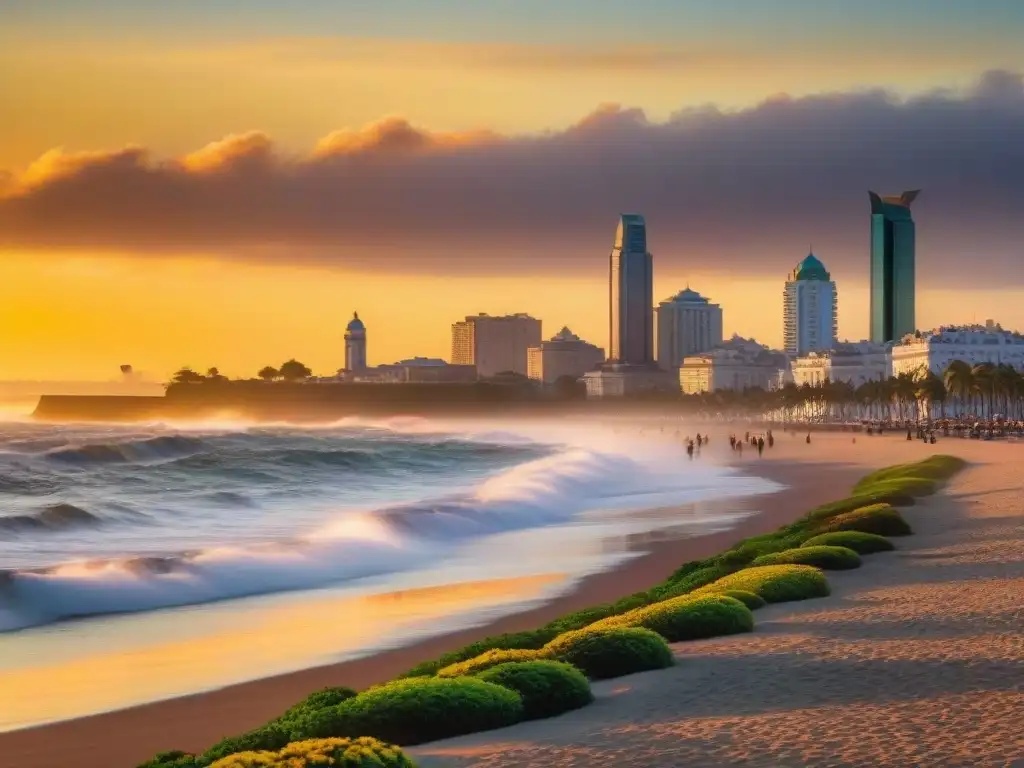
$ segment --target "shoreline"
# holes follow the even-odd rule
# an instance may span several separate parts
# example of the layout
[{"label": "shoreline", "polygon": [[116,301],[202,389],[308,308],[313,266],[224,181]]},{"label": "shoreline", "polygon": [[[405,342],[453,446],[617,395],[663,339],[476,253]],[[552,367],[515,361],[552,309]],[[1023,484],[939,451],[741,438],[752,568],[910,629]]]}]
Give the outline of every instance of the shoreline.
[{"label": "shoreline", "polygon": [[784,485],[781,491],[735,500],[759,510],[727,530],[685,538],[648,542],[646,553],[609,570],[585,577],[570,590],[537,607],[513,613],[473,628],[455,631],[355,659],[252,680],[202,692],[111,711],[0,733],[0,750],[20,768],[52,768],[73,764],[80,768],[128,768],[167,748],[200,752],[223,737],[261,725],[313,691],[329,685],[344,685],[359,689],[391,679],[418,663],[486,636],[534,628],[571,611],[615,599],[658,583],[684,562],[716,554],[738,540],[774,530],[802,515],[807,509],[842,495],[864,472],[853,466],[808,460],[785,463],[752,459],[730,464],[746,475],[765,478]]}]

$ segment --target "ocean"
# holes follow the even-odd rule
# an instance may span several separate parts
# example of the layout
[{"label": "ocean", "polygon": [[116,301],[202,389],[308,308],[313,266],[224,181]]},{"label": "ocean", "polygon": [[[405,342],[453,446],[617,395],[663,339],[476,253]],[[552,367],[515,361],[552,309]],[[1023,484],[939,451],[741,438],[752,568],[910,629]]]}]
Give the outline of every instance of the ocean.
[{"label": "ocean", "polygon": [[[396,418],[377,421],[350,419],[315,427],[218,423],[123,426],[46,425],[27,422],[0,423],[0,652],[0,677],[31,665],[59,664],[93,646],[133,651],[152,641],[153,627],[204,626],[213,616],[222,628],[226,617],[342,594],[346,597],[559,574],[558,589],[567,589],[573,580],[641,553],[635,548],[608,545],[663,529],[705,531],[731,527],[737,515],[698,502],[768,492],[774,484],[704,460],[687,460],[675,423],[645,429],[568,420],[532,423],[468,422]],[[518,609],[514,598],[479,593],[471,602],[432,607],[429,621],[413,624],[391,614],[377,631],[373,611],[363,613],[357,639],[286,653],[280,649],[261,668],[214,675],[202,684],[217,685],[317,663],[464,626],[469,620]],[[189,692],[180,686],[116,698],[109,706]],[[0,729],[53,717],[52,713],[0,722]]]}]

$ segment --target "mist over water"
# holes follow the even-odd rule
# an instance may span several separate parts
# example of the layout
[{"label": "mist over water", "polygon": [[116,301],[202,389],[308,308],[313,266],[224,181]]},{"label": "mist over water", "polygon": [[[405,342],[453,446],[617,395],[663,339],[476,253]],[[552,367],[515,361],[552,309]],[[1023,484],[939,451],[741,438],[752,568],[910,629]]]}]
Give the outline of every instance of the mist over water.
[{"label": "mist over water", "polygon": [[313,588],[422,569],[436,570],[474,546],[489,559],[478,563],[478,575],[499,574],[506,565],[485,542],[506,533],[583,523],[594,513],[662,507],[722,494],[738,495],[768,490],[765,483],[707,463],[686,461],[679,445],[602,427],[545,423],[521,425],[435,422],[400,418],[374,422],[352,418],[319,427],[214,423],[137,426],[61,426],[20,423],[0,424],[0,632],[82,616],[151,610],[261,594]]}]

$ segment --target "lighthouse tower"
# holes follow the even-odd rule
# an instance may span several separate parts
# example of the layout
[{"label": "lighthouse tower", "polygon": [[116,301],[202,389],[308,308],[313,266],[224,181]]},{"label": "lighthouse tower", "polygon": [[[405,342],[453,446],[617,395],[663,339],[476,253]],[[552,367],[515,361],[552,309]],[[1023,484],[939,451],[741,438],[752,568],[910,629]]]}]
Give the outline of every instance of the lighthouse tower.
[{"label": "lighthouse tower", "polygon": [[353,319],[348,323],[345,334],[345,368],[352,372],[361,372],[367,369],[366,357],[366,329],[364,323],[359,319],[358,312],[354,312]]}]

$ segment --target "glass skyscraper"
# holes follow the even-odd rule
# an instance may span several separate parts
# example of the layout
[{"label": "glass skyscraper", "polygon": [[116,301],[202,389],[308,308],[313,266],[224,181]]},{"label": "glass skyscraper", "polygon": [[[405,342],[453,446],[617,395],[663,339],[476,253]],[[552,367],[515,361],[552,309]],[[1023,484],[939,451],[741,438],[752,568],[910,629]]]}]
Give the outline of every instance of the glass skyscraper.
[{"label": "glass skyscraper", "polygon": [[873,342],[881,344],[899,339],[915,330],[915,225],[912,219],[910,207],[921,190],[911,190],[896,196],[882,196],[869,191],[871,206],[870,338]]},{"label": "glass skyscraper", "polygon": [[650,366],[654,364],[653,334],[653,279],[652,256],[647,250],[646,225],[643,217],[635,214],[623,214],[620,218],[610,259],[609,285],[610,305],[610,344],[608,362],[625,364]]}]

